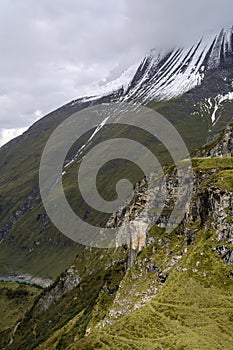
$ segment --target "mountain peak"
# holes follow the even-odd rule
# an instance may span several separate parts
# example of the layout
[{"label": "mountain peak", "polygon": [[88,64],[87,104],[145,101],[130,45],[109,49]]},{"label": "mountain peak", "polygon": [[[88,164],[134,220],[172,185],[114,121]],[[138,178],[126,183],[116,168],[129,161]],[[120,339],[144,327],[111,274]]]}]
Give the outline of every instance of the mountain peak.
[{"label": "mountain peak", "polygon": [[89,97],[85,97],[80,100],[94,100],[111,94],[118,93],[124,101],[136,100],[138,102],[145,104],[152,100],[160,101],[163,100],[169,100],[178,97],[191,90],[201,85],[205,78],[215,69],[222,71],[233,64],[233,26],[222,28],[220,32],[210,35],[204,36],[193,45],[189,47],[175,48],[168,50],[161,50],[153,49],[141,60],[140,64],[134,64],[124,71],[122,75],[117,79],[102,86],[96,85],[90,92]]}]

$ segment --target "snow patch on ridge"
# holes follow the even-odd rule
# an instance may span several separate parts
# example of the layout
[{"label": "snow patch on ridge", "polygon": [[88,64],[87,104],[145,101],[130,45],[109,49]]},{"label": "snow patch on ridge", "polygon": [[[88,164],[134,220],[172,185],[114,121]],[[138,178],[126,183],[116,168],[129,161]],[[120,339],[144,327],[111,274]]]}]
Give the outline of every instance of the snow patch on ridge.
[{"label": "snow patch on ridge", "polygon": [[221,31],[218,35],[210,35],[201,39],[200,41],[191,47],[171,50],[170,52],[157,52],[154,48],[141,62],[141,64],[135,64],[131,66],[117,79],[102,86],[98,84],[93,85],[88,92],[88,96],[80,98],[72,103],[92,101],[111,94],[119,92],[123,101],[136,101],[139,103],[145,104],[152,100],[160,101],[167,100],[178,97],[200,85],[205,77],[208,70],[218,66],[227,55],[232,52],[233,32],[233,27]]},{"label": "snow patch on ridge", "polygon": [[[199,107],[203,117],[206,114],[210,115],[213,127],[216,124],[219,119],[220,116],[217,116],[217,112],[219,111],[222,106],[223,103],[227,101],[232,101],[233,99],[233,92],[230,92],[224,95],[219,94],[215,97],[206,99],[200,103]],[[195,111],[194,115],[196,113]]]},{"label": "snow patch on ridge", "polygon": [[214,102],[215,102],[214,111],[211,117],[212,123],[214,125],[215,125],[217,121],[216,114],[219,109],[221,106],[223,102],[228,101],[232,101],[233,99],[233,92],[229,92],[228,94],[224,95],[219,95],[215,97]]},{"label": "snow patch on ridge", "polygon": [[212,35],[202,39],[199,43],[189,48],[174,50],[169,53],[161,55],[156,54],[152,54],[146,58],[148,60],[143,62],[142,67],[145,67],[147,62],[147,68],[143,75],[129,92],[125,99],[128,100],[136,99],[143,103],[146,103],[154,99],[158,101],[163,100],[168,100],[180,96],[201,84],[205,76],[207,70],[219,65],[221,61],[221,56],[226,57],[227,53],[232,49],[232,27],[226,30],[222,30],[218,36]]}]

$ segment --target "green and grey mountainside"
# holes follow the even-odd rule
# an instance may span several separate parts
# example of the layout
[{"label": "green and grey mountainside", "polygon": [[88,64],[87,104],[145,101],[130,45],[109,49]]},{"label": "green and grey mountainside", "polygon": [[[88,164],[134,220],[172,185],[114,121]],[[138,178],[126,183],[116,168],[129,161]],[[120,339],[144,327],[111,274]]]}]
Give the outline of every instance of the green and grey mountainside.
[{"label": "green and grey mountainside", "polygon": [[[11,141],[0,149],[0,278],[21,279],[46,287],[37,298],[38,290],[31,286],[20,289],[14,285],[1,288],[4,302],[9,303],[14,317],[4,308],[4,316],[8,326],[1,329],[0,348],[13,349],[149,349],[232,349],[233,302],[232,271],[232,199],[233,183],[232,144],[233,78],[233,34],[230,28],[207,40],[203,39],[189,49],[181,49],[162,54],[153,51],[145,57],[128,84],[110,93],[83,98],[73,101],[51,113],[35,123],[21,136]],[[76,153],[86,143],[83,155],[93,146],[112,136],[132,138],[152,150],[162,165],[166,166],[166,184],[169,194],[162,216],[149,230],[138,229],[130,246],[120,246],[116,249],[104,250],[86,248],[71,241],[60,233],[52,224],[43,207],[40,196],[38,178],[40,159],[47,140],[59,124],[73,114],[90,106],[120,101],[140,103],[161,113],[176,127],[192,154],[195,179],[191,204],[186,209],[184,221],[174,232],[166,233],[164,227],[173,208],[173,198],[177,187],[176,173],[163,146],[147,134],[127,128],[100,128],[97,134],[92,129],[74,144],[65,161],[80,160]],[[123,176],[137,185],[132,205],[110,217],[93,210],[84,202],[76,186],[76,178],[79,162],[73,162],[63,179],[64,190],[72,208],[81,218],[87,216],[91,224],[119,223],[126,222],[140,211],[148,196],[146,183],[142,183],[143,174],[131,164],[120,163],[108,164],[100,172],[98,180],[98,190],[108,200],[114,199],[114,186]],[[26,294],[31,307],[24,315],[25,298],[17,311],[18,296]]]},{"label": "green and grey mountainside", "polygon": [[[49,137],[59,124],[73,114],[88,107],[104,103],[117,102],[138,102],[159,112],[169,120],[178,130],[191,152],[201,147],[221,130],[232,120],[233,100],[232,86],[233,76],[232,66],[233,60],[233,38],[232,29],[228,29],[207,40],[203,40],[189,49],[173,50],[169,53],[159,54],[153,50],[140,64],[132,80],[128,82],[127,87],[120,88],[113,92],[75,100],[49,114],[37,122],[22,135],[0,148],[0,277],[26,275],[48,279],[55,279],[73,260],[83,248],[62,236],[51,223],[45,212],[41,203],[38,182],[38,175],[40,159],[45,145]],[[87,143],[94,130],[87,134],[74,145],[67,157],[67,162],[73,159],[85,142],[87,146],[82,152],[87,152],[90,147],[109,137],[109,132],[104,128],[100,128],[99,132]],[[122,131],[114,130],[114,135],[131,137],[152,148],[161,163],[166,164],[169,160],[161,146],[152,142],[150,138],[129,130]],[[72,196],[73,187],[67,179],[67,192],[71,194],[74,208],[82,206],[82,214],[90,210],[83,205],[80,197],[76,197],[76,202]],[[106,176],[100,184],[100,188],[109,188],[109,195],[112,196],[113,191],[109,180],[110,176]],[[99,218],[98,213],[92,213],[92,221],[103,221],[109,218]],[[135,172],[130,169],[122,173],[128,178]],[[136,173],[132,180],[136,182],[142,178],[142,174]],[[110,169],[111,175],[116,169]]]},{"label": "green and grey mountainside", "polygon": [[[175,169],[172,165],[166,168],[166,181],[169,194],[162,218],[146,232],[138,232],[131,247],[123,246],[116,249],[102,250],[90,248],[83,249],[67,270],[48,288],[36,299],[32,308],[21,320],[15,332],[10,346],[6,346],[12,337],[13,328],[3,333],[1,338],[2,348],[13,349],[109,349],[113,350],[118,349],[188,349],[197,350],[232,349],[233,301],[233,233],[232,225],[233,215],[233,175],[232,140],[233,126],[228,126],[215,141],[194,153],[192,159],[195,179],[191,203],[186,209],[185,218],[178,228],[169,234],[163,227],[172,210],[172,199],[177,185]],[[145,183],[141,182],[136,189],[133,203],[122,212],[117,213],[110,220],[127,221],[132,213],[137,213],[148,194]]]}]

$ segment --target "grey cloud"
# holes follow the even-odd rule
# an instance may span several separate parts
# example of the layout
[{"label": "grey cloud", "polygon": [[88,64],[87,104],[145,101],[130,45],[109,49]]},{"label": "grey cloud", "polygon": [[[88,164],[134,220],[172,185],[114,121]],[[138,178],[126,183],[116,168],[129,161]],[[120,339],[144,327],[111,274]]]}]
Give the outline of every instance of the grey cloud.
[{"label": "grey cloud", "polygon": [[110,80],[116,77],[129,65],[139,60],[152,48],[156,47],[160,49],[183,45],[190,45],[204,34],[219,30],[226,25],[233,24],[233,5],[232,0],[136,0],[120,0],[116,1],[102,0],[59,0],[55,2],[50,0],[33,1],[25,0],[2,0],[0,14],[0,128],[16,128],[28,126],[36,119],[35,112],[40,109],[44,114],[72,99],[86,93],[90,85],[104,79]]}]

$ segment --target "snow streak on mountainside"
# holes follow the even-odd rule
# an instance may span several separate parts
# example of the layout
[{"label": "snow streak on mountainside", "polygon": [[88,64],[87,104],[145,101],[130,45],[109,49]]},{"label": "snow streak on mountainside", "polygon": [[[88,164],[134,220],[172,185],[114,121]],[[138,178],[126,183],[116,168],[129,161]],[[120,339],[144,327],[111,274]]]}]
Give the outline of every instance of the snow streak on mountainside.
[{"label": "snow streak on mountainside", "polygon": [[135,99],[143,103],[153,100],[167,100],[179,96],[201,84],[207,73],[212,69],[223,66],[226,60],[233,57],[233,33],[232,28],[227,30],[222,30],[219,35],[201,39],[198,43],[190,48],[177,49],[163,55],[159,55],[153,52],[144,59],[137,72],[126,95],[126,99]]},{"label": "snow streak on mountainside", "polygon": [[216,116],[217,112],[223,103],[223,102],[228,101],[232,101],[233,99],[233,92],[230,92],[225,95],[222,95],[220,94],[213,98],[205,98],[200,104],[200,112],[203,113],[202,115],[209,112],[211,115],[211,120],[213,125],[215,125],[217,123],[218,119]]},{"label": "snow streak on mountainside", "polygon": [[116,92],[120,92],[121,99],[126,101],[135,100],[141,103],[146,103],[154,100],[158,101],[171,99],[179,96],[201,84],[208,72],[219,67],[223,67],[227,60],[233,63],[233,27],[220,32],[217,36],[213,35],[202,39],[190,48],[175,49],[165,53],[159,53],[154,50],[144,58],[138,68],[134,65],[127,70],[122,76],[113,82],[106,85],[92,93],[88,100],[100,98],[102,96]]}]

